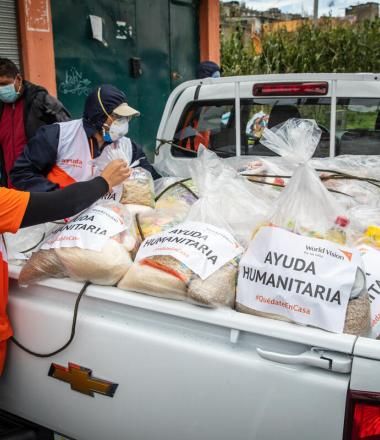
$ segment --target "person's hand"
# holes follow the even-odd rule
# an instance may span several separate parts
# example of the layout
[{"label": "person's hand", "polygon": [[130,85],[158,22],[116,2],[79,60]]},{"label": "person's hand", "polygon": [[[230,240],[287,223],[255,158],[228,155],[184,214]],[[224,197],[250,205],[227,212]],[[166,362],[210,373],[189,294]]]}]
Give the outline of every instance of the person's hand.
[{"label": "person's hand", "polygon": [[130,176],[131,170],[126,162],[120,159],[118,159],[109,163],[104,169],[101,175],[107,182],[109,186],[109,191],[115,186],[120,184]]}]

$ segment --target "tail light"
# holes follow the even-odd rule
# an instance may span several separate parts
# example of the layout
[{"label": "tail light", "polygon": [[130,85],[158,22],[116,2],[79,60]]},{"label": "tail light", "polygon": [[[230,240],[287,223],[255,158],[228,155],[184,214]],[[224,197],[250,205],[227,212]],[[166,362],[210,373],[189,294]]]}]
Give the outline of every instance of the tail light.
[{"label": "tail light", "polygon": [[254,84],[253,89],[253,96],[305,96],[326,95],[328,92],[328,82],[286,82],[284,83],[258,83]]},{"label": "tail light", "polygon": [[375,393],[350,391],[348,398],[348,405],[346,413],[345,430],[344,440],[380,440],[380,394]]}]

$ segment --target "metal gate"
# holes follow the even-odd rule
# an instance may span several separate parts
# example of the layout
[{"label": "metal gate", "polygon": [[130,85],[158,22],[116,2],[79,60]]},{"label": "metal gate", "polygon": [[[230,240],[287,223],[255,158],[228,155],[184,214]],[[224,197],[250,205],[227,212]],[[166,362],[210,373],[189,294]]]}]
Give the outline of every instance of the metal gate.
[{"label": "metal gate", "polygon": [[16,4],[16,0],[1,0],[0,13],[0,57],[10,58],[18,66],[20,66],[19,39],[18,41],[18,28]]}]

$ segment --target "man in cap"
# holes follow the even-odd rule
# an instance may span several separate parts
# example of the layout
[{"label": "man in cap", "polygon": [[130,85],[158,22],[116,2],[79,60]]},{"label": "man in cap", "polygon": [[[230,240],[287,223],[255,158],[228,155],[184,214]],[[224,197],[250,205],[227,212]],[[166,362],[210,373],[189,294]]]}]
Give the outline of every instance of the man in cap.
[{"label": "man in cap", "polygon": [[15,188],[30,191],[45,192],[63,188],[73,183],[88,180],[93,177],[93,167],[90,161],[99,156],[104,147],[114,142],[122,141],[131,151],[131,163],[139,159],[139,165],[149,171],[154,178],[160,177],[147,160],[141,148],[127,137],[129,122],[132,117],[138,116],[139,112],[128,105],[125,94],[120,90],[111,85],[103,85],[93,90],[86,100],[83,117],[76,120],[41,127],[33,138],[29,141],[10,174],[11,181]]}]

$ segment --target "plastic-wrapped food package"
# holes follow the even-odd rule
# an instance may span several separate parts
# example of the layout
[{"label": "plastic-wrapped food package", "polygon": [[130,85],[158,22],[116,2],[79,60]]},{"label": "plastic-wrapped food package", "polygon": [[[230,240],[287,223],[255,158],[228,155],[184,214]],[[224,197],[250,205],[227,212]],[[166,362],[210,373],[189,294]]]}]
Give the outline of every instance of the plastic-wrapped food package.
[{"label": "plastic-wrapped food package", "polygon": [[150,257],[134,263],[128,272],[120,281],[118,285],[119,289],[137,291],[137,292],[169,299],[182,300],[186,299],[187,286],[191,276],[192,271],[179,261],[171,256],[160,255]]},{"label": "plastic-wrapped food package", "polygon": [[380,171],[380,156],[370,155],[342,155],[332,158],[314,158],[310,160],[311,165],[314,169],[336,171],[350,175],[358,176],[362,178],[379,179]]},{"label": "plastic-wrapped food package", "polygon": [[193,182],[198,189],[200,199],[194,203],[189,213],[188,220],[204,221],[227,230],[244,246],[250,241],[252,230],[264,221],[274,200],[273,195],[268,192],[266,188],[253,185],[240,175],[222,159],[218,158],[216,154],[201,147],[198,151],[198,160],[191,163],[191,170]]},{"label": "plastic-wrapped food package", "polygon": [[93,161],[99,173],[103,170],[107,164],[116,159],[121,159],[127,162],[132,169],[131,176],[119,186],[114,188],[112,192],[107,194],[100,202],[104,200],[113,200],[124,204],[133,205],[133,210],[140,212],[138,208],[140,206],[153,208],[155,206],[154,195],[154,185],[152,176],[148,171],[138,166],[138,161],[131,163],[132,157],[132,146],[131,141],[127,138],[123,138],[118,141],[105,147],[100,156]]},{"label": "plastic-wrapped food package", "polygon": [[[28,261],[21,271],[20,279],[24,285],[32,282],[43,274],[47,276],[58,276],[65,274],[78,281],[89,281],[97,284],[108,285],[114,285],[127,271],[132,263],[131,253],[135,252],[137,241],[133,219],[127,208],[119,203],[108,202],[101,205],[95,205],[80,214],[68,223],[53,231],[36,254]],[[58,260],[60,264],[56,268]]]},{"label": "plastic-wrapped food package", "polygon": [[47,250],[39,250],[33,254],[23,267],[20,273],[18,281],[21,286],[24,286],[38,282],[46,278],[62,278],[66,276],[65,270],[54,249]]},{"label": "plastic-wrapped food package", "polygon": [[160,208],[171,209],[172,207],[177,208],[179,204],[190,207],[198,198],[198,192],[193,181],[189,179],[166,178],[162,178],[155,182],[156,204],[156,208]]},{"label": "plastic-wrapped food package", "polygon": [[207,306],[222,306],[233,307],[235,300],[236,285],[238,265],[238,260],[237,258],[228,262],[217,271],[204,280],[196,274],[192,274],[188,285],[187,298],[192,302]]},{"label": "plastic-wrapped food package", "polygon": [[[174,296],[197,304],[211,306],[233,306],[235,294],[238,258],[243,249],[237,242],[246,243],[251,229],[261,222],[265,217],[269,204],[260,198],[256,199],[251,192],[250,184],[230,167],[225,165],[214,153],[201,149],[198,154],[198,159],[192,164],[192,178],[199,191],[200,199],[193,204],[185,222],[168,229],[162,234],[151,236],[142,243],[133,266],[120,282],[118,286],[123,289],[139,291],[153,295],[173,298]],[[158,278],[157,271],[169,282],[170,278],[176,287],[175,293],[172,288],[169,293],[154,282],[154,277]],[[186,268],[191,271],[178,277],[178,263],[183,270]],[[156,258],[169,257],[164,264]],[[145,278],[153,281],[145,282]]]},{"label": "plastic-wrapped food package", "polygon": [[178,204],[177,206],[170,208],[162,208],[153,210],[150,212],[136,214],[136,218],[135,219],[137,227],[141,240],[143,240],[152,235],[160,233],[184,221],[190,209],[187,205]]},{"label": "plastic-wrapped food package", "polygon": [[[316,158],[311,161],[312,166],[319,171],[322,181],[327,188],[336,192],[346,194],[357,204],[372,206],[380,206],[380,182],[379,178],[380,172],[380,156],[375,156],[345,155],[332,158]],[[348,200],[345,201],[348,205]]]},{"label": "plastic-wrapped food package", "polygon": [[366,290],[361,258],[357,250],[347,246],[350,226],[350,221],[346,212],[324,186],[315,170],[308,164],[318,143],[321,132],[314,120],[289,119],[286,123],[271,130],[265,130],[261,142],[266,146],[290,161],[299,164],[285,189],[281,192],[265,225],[256,231],[247,251],[240,263],[236,305],[237,310],[274,318],[280,317],[301,324],[314,326],[338,333],[367,334],[369,322],[369,302]]}]

